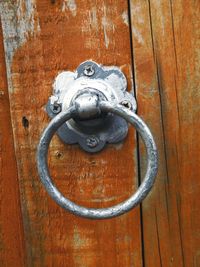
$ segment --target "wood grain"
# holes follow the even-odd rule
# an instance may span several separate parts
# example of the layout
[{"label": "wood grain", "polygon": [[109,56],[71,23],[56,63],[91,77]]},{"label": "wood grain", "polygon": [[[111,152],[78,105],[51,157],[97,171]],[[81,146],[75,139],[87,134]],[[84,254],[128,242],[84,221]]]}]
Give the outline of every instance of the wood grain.
[{"label": "wood grain", "polygon": [[0,22],[0,94],[0,266],[16,266],[16,262],[20,266],[25,266],[25,253],[24,238],[20,205],[19,196],[19,187],[14,147],[13,141],[12,128],[10,114],[8,92],[6,76],[5,56],[4,54],[2,30]]},{"label": "wood grain", "polygon": [[[200,74],[200,1],[142,0],[119,1],[109,0],[84,1],[60,0],[33,0],[11,1],[0,1],[0,7],[4,38],[6,66],[8,81],[10,104],[8,100],[3,46],[1,41],[0,55],[2,63],[0,70],[2,76],[0,93],[0,120],[6,123],[0,124],[0,206],[2,218],[0,222],[0,265],[5,266],[40,266],[98,267],[103,266],[190,267],[200,267],[200,197],[200,172],[200,125],[199,121],[200,109],[200,91],[199,86]],[[120,66],[127,76],[129,89],[134,87],[137,95],[138,113],[149,126],[155,138],[159,151],[159,172],[155,186],[143,203],[141,213],[139,208],[118,218],[101,221],[89,220],[76,217],[64,211],[53,202],[42,187],[37,174],[35,158],[36,149],[42,130],[49,121],[45,109],[45,105],[51,93],[54,78],[61,70],[74,70],[83,60],[91,59],[103,64]],[[145,149],[142,143],[135,138],[134,130],[130,127],[129,135],[123,145],[111,146],[97,155],[91,155],[82,151],[76,146],[64,146],[56,136],[52,141],[49,156],[50,170],[58,187],[66,196],[80,204],[92,207],[106,207],[117,203],[128,197],[137,188],[137,165],[139,165],[139,182],[141,182],[146,165]],[[26,245],[23,244],[23,232],[21,219],[16,165],[12,137],[9,111],[11,114],[20,187],[21,204]],[[25,264],[25,254],[29,260]],[[9,192],[4,199],[5,192]]]},{"label": "wood grain", "polygon": [[[1,4],[4,30],[4,39],[6,47],[6,57],[12,120],[14,134],[16,153],[19,169],[20,187],[22,198],[23,221],[25,230],[28,266],[68,266],[72,267],[133,266],[142,267],[140,221],[140,208],[118,218],[101,221],[94,221],[76,217],[70,214],[55,204],[42,187],[37,172],[35,159],[37,146],[42,131],[49,121],[45,109],[48,98],[51,94],[53,81],[58,72],[65,70],[74,70],[83,60],[92,59],[105,65],[115,65],[120,66],[127,76],[130,90],[132,86],[131,79],[132,72],[131,60],[130,36],[128,22],[128,7],[126,1],[102,0],[92,1],[55,1],[45,0],[34,2],[36,1],[20,1],[19,5],[12,1]],[[137,187],[137,173],[136,147],[133,128],[131,129],[128,137],[122,145],[110,146],[100,154],[92,155],[82,152],[79,147],[63,145],[56,136],[51,145],[49,160],[51,172],[57,185],[66,196],[80,204],[92,207],[107,207],[126,199]]]},{"label": "wood grain", "polygon": [[[199,121],[200,109],[200,96],[199,81],[200,55],[199,51],[200,39],[200,1],[170,1],[166,0],[160,1],[147,1],[131,0],[132,42],[133,46],[135,78],[139,113],[149,125],[156,139],[159,150],[159,173],[156,184],[150,196],[142,204],[144,262],[145,266],[176,266],[196,267],[200,266],[200,214],[199,210],[200,202],[199,196],[200,192],[199,174],[200,160],[200,147],[199,143],[200,135],[200,125]],[[143,174],[145,163],[143,146],[140,151],[141,174]]]}]

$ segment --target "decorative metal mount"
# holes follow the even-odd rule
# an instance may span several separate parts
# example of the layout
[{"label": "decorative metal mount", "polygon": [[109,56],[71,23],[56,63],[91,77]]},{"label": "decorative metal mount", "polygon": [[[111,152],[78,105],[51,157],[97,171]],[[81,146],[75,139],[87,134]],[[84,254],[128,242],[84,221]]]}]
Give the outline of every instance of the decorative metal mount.
[{"label": "decorative metal mount", "polygon": [[[158,158],[156,145],[150,130],[143,120],[135,113],[136,107],[136,103],[134,98],[130,93],[126,92],[127,84],[126,79],[122,72],[116,67],[103,67],[92,61],[88,61],[81,64],[78,68],[76,72],[63,72],[58,75],[54,84],[54,94],[50,98],[47,107],[48,114],[52,119],[45,129],[41,136],[38,146],[37,153],[37,162],[38,172],[42,183],[49,194],[60,206],[76,215],[93,219],[103,219],[110,218],[124,214],[139,204],[147,195],[151,189],[154,183],[158,167]],[[146,147],[147,155],[147,169],[143,180],[136,192],[131,195],[128,199],[114,206],[98,209],[81,206],[67,198],[61,193],[52,180],[48,167],[48,149],[53,135],[57,132],[61,139],[66,143],[70,144],[79,143],[82,148],[89,152],[95,152],[99,151],[104,147],[106,143],[115,143],[124,139],[128,130],[127,122],[134,126],[142,138]]]},{"label": "decorative metal mount", "polygon": [[[61,73],[57,76],[53,85],[53,95],[50,97],[46,108],[49,116],[52,118],[62,111],[66,110],[80,100],[83,105],[83,100],[87,94],[93,100],[92,96],[97,96],[99,100],[108,101],[114,104],[120,104],[135,112],[136,110],[136,101],[132,94],[127,92],[127,82],[126,78],[122,72],[118,67],[108,67],[102,66],[92,61],[85,61],[79,66],[75,72],[65,71]],[[97,152],[103,149],[106,143],[117,143],[121,141],[126,137],[128,130],[128,124],[123,118],[111,113],[91,114],[91,113],[84,116],[71,119],[64,123],[57,131],[58,136],[67,144],[73,144],[78,143],[86,152]],[[84,110],[80,113],[84,115]]]}]

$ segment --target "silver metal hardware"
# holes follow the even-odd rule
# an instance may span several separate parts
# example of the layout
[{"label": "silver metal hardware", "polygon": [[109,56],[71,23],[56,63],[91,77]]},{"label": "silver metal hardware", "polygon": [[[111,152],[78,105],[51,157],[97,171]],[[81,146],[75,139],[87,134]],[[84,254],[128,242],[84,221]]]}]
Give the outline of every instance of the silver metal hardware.
[{"label": "silver metal hardware", "polygon": [[99,142],[99,139],[97,137],[93,136],[92,136],[90,137],[86,140],[86,142],[87,146],[91,148],[93,148],[97,146]]},{"label": "silver metal hardware", "polygon": [[[38,147],[37,156],[37,165],[40,178],[49,195],[63,208],[77,215],[88,218],[99,219],[111,218],[122,214],[129,211],[141,202],[147,195],[153,186],[158,167],[157,150],[152,134],[146,124],[135,114],[136,104],[134,97],[126,91],[127,84],[126,79],[122,72],[117,67],[103,67],[94,62],[90,61],[81,64],[75,73],[71,72],[63,72],[57,76],[54,85],[54,95],[50,97],[47,107],[48,115],[53,118],[42,134]],[[106,142],[113,143],[123,140],[127,134],[128,128],[127,122],[134,126],[141,136],[145,144],[147,153],[147,170],[143,181],[135,193],[127,200],[112,207],[100,209],[87,208],[76,204],[62,195],[53,182],[49,173],[47,162],[48,148],[53,136],[56,132],[65,143],[79,143],[84,150],[91,152],[96,152],[101,150],[104,146]]]},{"label": "silver metal hardware", "polygon": [[61,105],[62,104],[58,103],[58,98],[57,96],[53,96],[50,98],[50,102],[49,106],[52,113],[53,112],[55,114],[57,114],[61,112]]},{"label": "silver metal hardware", "polygon": [[123,106],[131,110],[132,109],[132,105],[130,101],[126,100],[123,100],[121,103]]},{"label": "silver metal hardware", "polygon": [[[74,144],[78,143],[86,152],[97,152],[104,148],[106,143],[117,143],[121,141],[126,137],[128,130],[128,123],[122,118],[113,114],[100,113],[92,114],[92,109],[94,108],[98,101],[108,101],[116,104],[120,103],[135,112],[136,108],[136,102],[134,96],[130,93],[126,91],[127,87],[127,83],[126,78],[122,72],[118,67],[108,67],[102,66],[92,61],[86,61],[79,66],[75,72],[66,71],[62,72],[57,76],[53,85],[53,93],[48,102],[46,107],[49,117],[54,118],[60,112],[66,110],[75,103],[79,112],[78,118],[71,119],[63,124],[57,131],[58,136],[67,144]],[[89,103],[86,98],[90,98],[94,106],[89,109]],[[87,142],[92,139],[98,140],[98,142]],[[81,102],[81,110],[79,109],[79,102]]]},{"label": "silver metal hardware", "polygon": [[95,73],[95,68],[94,70],[93,65],[86,65],[84,71],[84,73],[85,75],[90,77],[91,76]]},{"label": "silver metal hardware", "polygon": [[[76,215],[93,219],[102,219],[115,217],[129,211],[141,202],[147,195],[153,186],[157,172],[158,165],[157,154],[157,149],[152,134],[147,126],[134,112],[125,107],[120,104],[112,103],[110,101],[98,101],[98,105],[96,107],[96,112],[107,113],[115,114],[126,120],[134,126],[141,136],[145,144],[147,152],[147,170],[143,181],[135,193],[130,198],[123,202],[111,207],[101,209],[87,208],[76,204],[65,197],[61,193],[53,182],[49,173],[47,162],[48,149],[51,139],[60,126],[67,121],[80,115],[80,110],[84,110],[81,106],[79,110],[77,110],[77,104],[74,104],[53,118],[43,133],[38,146],[37,157],[38,173],[39,171],[40,178],[44,186],[49,194],[60,206]],[[89,110],[93,109],[94,105],[92,104]],[[87,103],[89,100],[87,96]]]}]

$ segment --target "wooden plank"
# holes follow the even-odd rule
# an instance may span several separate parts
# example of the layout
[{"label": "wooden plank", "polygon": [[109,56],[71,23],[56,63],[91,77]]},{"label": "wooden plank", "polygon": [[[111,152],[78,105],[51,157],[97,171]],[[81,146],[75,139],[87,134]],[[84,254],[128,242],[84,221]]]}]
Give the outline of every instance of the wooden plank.
[{"label": "wooden plank", "polygon": [[[195,267],[200,266],[200,216],[199,209],[200,201],[199,197],[200,191],[199,173],[200,161],[199,129],[200,101],[199,78],[200,55],[199,51],[200,29],[200,1],[171,1],[167,0],[157,1],[150,1],[130,0],[131,9],[132,35],[137,97],[139,107],[138,112],[150,126],[156,139],[159,150],[160,163],[159,172],[156,184],[150,196],[144,202],[142,206],[143,222],[144,254],[144,260],[145,266],[180,266]],[[141,174],[145,166],[144,151],[141,147]]]},{"label": "wooden plank", "polygon": [[[140,216],[139,208],[118,218],[101,221],[94,221],[76,217],[66,212],[55,204],[42,187],[37,174],[35,158],[36,149],[42,130],[47,124],[49,120],[45,111],[45,105],[51,93],[53,79],[60,70],[74,70],[83,60],[92,59],[105,65],[116,65],[121,67],[127,76],[130,88],[132,87],[131,80],[131,59],[130,38],[128,20],[128,7],[126,1],[103,0],[57,1],[44,0],[38,1],[23,0],[18,3],[7,1],[1,4],[2,17],[6,50],[7,71],[9,80],[9,90],[11,105],[12,120],[17,158],[19,169],[20,184],[28,261],[28,266],[74,266],[78,267],[111,266],[142,266],[141,249]],[[131,129],[128,137],[123,145],[111,146],[99,154],[91,155],[83,152],[76,146],[65,146],[55,137],[51,145],[50,162],[51,172],[59,188],[66,196],[80,204],[95,207],[107,207],[126,199],[137,188],[136,159],[136,148],[133,128]]]},{"label": "wooden plank", "polygon": [[0,266],[16,266],[16,262],[20,266],[25,266],[24,239],[22,221],[21,211],[20,206],[19,187],[15,154],[13,140],[12,127],[11,123],[9,101],[6,75],[5,58],[3,44],[2,32],[1,23],[0,24],[0,97]]}]

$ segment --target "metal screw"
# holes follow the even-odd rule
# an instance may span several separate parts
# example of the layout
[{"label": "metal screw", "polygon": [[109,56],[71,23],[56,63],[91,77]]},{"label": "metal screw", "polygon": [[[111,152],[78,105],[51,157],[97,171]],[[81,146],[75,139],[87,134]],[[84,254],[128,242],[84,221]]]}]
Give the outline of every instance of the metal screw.
[{"label": "metal screw", "polygon": [[132,105],[128,100],[124,100],[121,102],[121,106],[122,105],[127,108],[131,110],[132,109]]},{"label": "metal screw", "polygon": [[61,103],[60,105],[58,96],[56,96],[52,95],[50,98],[50,107],[51,111],[55,114],[57,114],[61,112]]},{"label": "metal screw", "polygon": [[61,112],[61,105],[59,104],[54,104],[52,105],[51,103],[50,107],[51,111],[55,114],[57,114]]},{"label": "metal screw", "polygon": [[93,136],[94,137],[90,137],[86,139],[86,145],[91,148],[95,148],[99,143],[99,139],[97,137]]},{"label": "metal screw", "polygon": [[91,77],[90,76],[94,75],[95,71],[94,67],[91,65],[86,65],[84,69],[84,75]]}]

